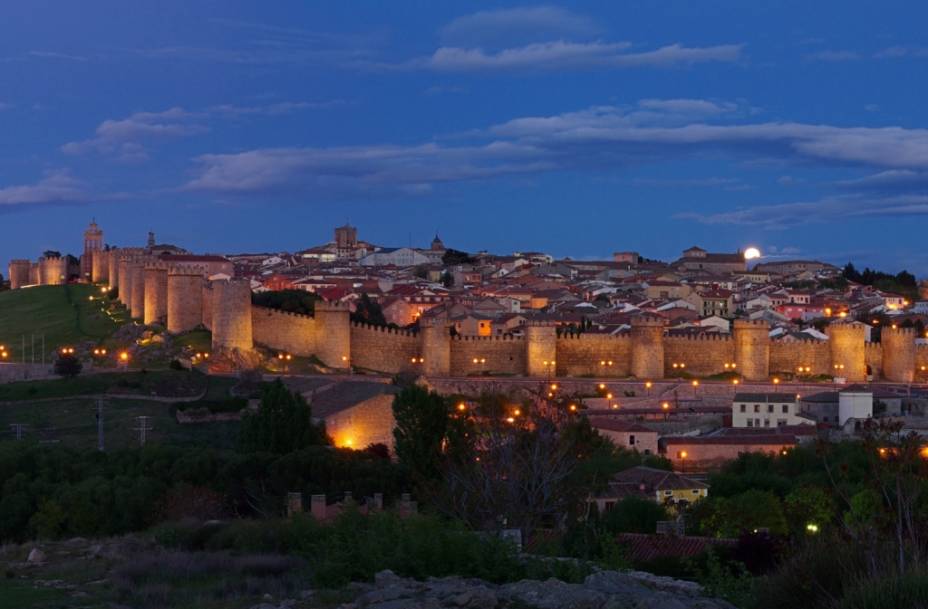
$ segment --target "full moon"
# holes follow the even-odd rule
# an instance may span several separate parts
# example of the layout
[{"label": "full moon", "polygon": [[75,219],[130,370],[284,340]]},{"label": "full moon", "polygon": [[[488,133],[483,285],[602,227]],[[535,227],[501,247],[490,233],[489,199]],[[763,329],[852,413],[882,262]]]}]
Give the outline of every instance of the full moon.
[{"label": "full moon", "polygon": [[750,260],[755,259],[761,257],[761,253],[759,249],[755,247],[748,247],[744,252],[744,260]]}]

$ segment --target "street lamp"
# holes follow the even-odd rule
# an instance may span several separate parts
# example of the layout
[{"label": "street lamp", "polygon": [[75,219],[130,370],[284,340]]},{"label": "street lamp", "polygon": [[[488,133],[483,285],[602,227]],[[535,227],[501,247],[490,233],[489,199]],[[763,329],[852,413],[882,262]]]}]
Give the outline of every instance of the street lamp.
[{"label": "street lamp", "polygon": [[650,391],[654,384],[650,381],[646,381],[645,383],[646,395],[650,397]]},{"label": "street lamp", "polygon": [[685,473],[685,461],[688,456],[688,452],[684,450],[679,453],[680,460],[681,464],[681,473]]}]

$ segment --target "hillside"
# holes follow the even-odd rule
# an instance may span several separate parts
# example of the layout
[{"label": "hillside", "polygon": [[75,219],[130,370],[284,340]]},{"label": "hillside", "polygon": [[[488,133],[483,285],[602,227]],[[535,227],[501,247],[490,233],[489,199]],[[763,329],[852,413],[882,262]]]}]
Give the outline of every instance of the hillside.
[{"label": "hillside", "polygon": [[110,317],[104,309],[97,287],[89,285],[67,285],[63,286],[44,286],[0,292],[0,343],[6,346],[13,360],[20,360],[24,339],[27,359],[31,356],[31,341],[34,334],[36,341],[36,358],[41,356],[41,341],[44,334],[46,353],[51,353],[61,346],[90,340],[100,341],[111,335],[116,329],[121,320],[118,316]]}]

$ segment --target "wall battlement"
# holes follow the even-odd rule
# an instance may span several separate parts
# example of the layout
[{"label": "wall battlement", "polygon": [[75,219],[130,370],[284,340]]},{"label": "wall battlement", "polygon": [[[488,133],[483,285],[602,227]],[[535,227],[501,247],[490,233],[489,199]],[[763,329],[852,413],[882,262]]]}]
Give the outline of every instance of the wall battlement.
[{"label": "wall battlement", "polygon": [[451,337],[452,341],[465,342],[487,342],[491,341],[502,342],[520,342],[526,340],[522,337],[509,335],[497,336],[483,336],[458,335]]},{"label": "wall battlement", "polygon": [[362,322],[351,322],[352,328],[361,328],[388,334],[395,334],[403,336],[415,337],[419,334],[414,331],[397,328],[383,326],[379,326]]}]

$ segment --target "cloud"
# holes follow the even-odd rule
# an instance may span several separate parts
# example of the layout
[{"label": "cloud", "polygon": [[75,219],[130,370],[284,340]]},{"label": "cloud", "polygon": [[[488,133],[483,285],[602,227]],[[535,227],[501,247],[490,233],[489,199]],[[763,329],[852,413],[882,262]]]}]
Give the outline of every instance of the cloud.
[{"label": "cloud", "polygon": [[48,171],[38,182],[32,184],[9,186],[0,188],[0,209],[8,209],[25,206],[36,205],[78,203],[90,202],[97,199],[88,189],[86,184],[72,176],[70,172],[66,170]]},{"label": "cloud", "polygon": [[0,102],[0,111],[10,110],[10,109],[14,108],[14,104],[4,102]]},{"label": "cloud", "polygon": [[816,52],[805,55],[807,59],[815,61],[832,62],[838,62],[851,61],[860,59],[860,55],[856,52],[848,50],[823,50]]},{"label": "cloud", "polygon": [[201,115],[188,112],[179,106],[160,112],[138,112],[124,119],[107,119],[97,127],[94,138],[64,144],[61,149],[67,154],[77,155],[91,153],[97,153],[114,157],[120,160],[130,162],[146,160],[148,156],[144,143],[152,140],[182,137],[204,132],[206,128],[194,121]]},{"label": "cloud", "polygon": [[824,197],[818,200],[767,205],[747,206],[731,211],[708,214],[688,212],[675,215],[675,219],[692,220],[709,225],[736,225],[767,229],[785,229],[804,224],[817,223],[832,223],[840,219],[873,217],[902,216],[907,217],[928,215],[928,195],[905,195],[893,197],[869,197],[858,195]]},{"label": "cloud", "polygon": [[491,46],[502,41],[508,44],[542,40],[587,38],[598,35],[600,27],[589,17],[577,14],[563,8],[550,6],[538,6],[484,11],[456,18],[440,30],[440,39],[444,44],[452,46]]},{"label": "cloud", "polygon": [[894,46],[881,50],[874,54],[874,58],[881,59],[890,59],[911,57],[914,58],[924,58],[928,57],[928,47],[916,46]]},{"label": "cloud", "polygon": [[[563,171],[612,174],[630,167],[687,159],[728,158],[737,163],[759,159],[800,166],[865,168],[902,186],[893,191],[877,192],[864,183],[838,185],[844,193],[812,201],[753,207],[718,214],[689,216],[705,224],[753,224],[770,228],[812,221],[829,216],[876,214],[920,214],[925,202],[917,197],[926,191],[920,178],[928,172],[928,129],[841,127],[817,124],[745,121],[744,104],[714,100],[685,99],[644,100],[629,106],[598,106],[564,114],[522,117],[443,141],[398,146],[391,145],[257,149],[234,153],[198,156],[187,190],[242,195],[291,195],[297,192],[303,197],[412,194],[427,192],[440,184]],[[666,186],[723,188],[742,191],[750,187],[732,178],[697,178],[662,182]],[[779,179],[781,184],[796,183],[789,176]]]},{"label": "cloud", "polygon": [[83,62],[89,61],[87,57],[73,54],[41,50],[34,50],[27,53],[29,56],[48,59],[53,59]]},{"label": "cloud", "polygon": [[715,188],[731,192],[749,190],[753,188],[738,178],[720,177],[707,177],[705,178],[675,179],[663,179],[641,178],[632,181],[636,184],[646,186],[678,188]]},{"label": "cloud", "polygon": [[495,71],[518,70],[553,70],[595,68],[675,67],[708,62],[733,62],[740,59],[742,46],[733,44],[704,47],[687,47],[680,44],[673,44],[649,51],[627,52],[632,46],[627,42],[573,42],[559,40],[532,44],[490,52],[480,48],[441,47],[430,56],[416,59],[398,65],[380,64],[376,67],[391,69],[425,69],[441,72]]},{"label": "cloud", "polygon": [[237,117],[254,115],[263,116],[280,116],[302,110],[331,108],[347,104],[344,100],[329,100],[331,101],[311,102],[306,101],[294,102],[281,102],[258,106],[240,106],[232,104],[224,104],[210,107],[208,112],[225,117]]}]

